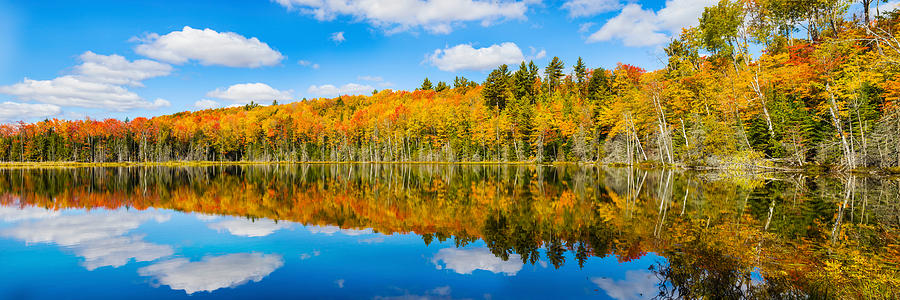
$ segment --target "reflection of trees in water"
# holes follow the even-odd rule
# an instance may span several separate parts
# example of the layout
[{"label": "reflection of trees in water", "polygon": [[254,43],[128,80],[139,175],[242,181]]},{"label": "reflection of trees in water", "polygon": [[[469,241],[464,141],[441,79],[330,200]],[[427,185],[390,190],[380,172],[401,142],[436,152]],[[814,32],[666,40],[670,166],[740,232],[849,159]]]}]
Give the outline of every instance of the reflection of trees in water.
[{"label": "reflection of trees in water", "polygon": [[[669,260],[655,269],[665,284],[664,296],[699,297],[703,295],[770,296],[799,291],[816,295],[842,295],[863,290],[860,278],[873,278],[865,289],[878,291],[897,286],[886,266],[898,265],[897,226],[900,221],[900,179],[763,174],[751,175],[579,167],[340,164],[318,165],[45,169],[0,171],[0,201],[7,205],[30,205],[53,208],[82,207],[154,207],[212,214],[223,214],[353,228],[371,228],[379,232],[416,232],[426,243],[451,240],[459,247],[481,239],[495,256],[507,260],[517,253],[525,263],[538,263],[542,255],[557,268],[565,264],[567,251],[581,267],[592,257],[614,256],[624,262],[654,251]],[[750,271],[757,270],[764,279],[761,284],[750,279]],[[838,272],[821,272],[831,265]]]}]

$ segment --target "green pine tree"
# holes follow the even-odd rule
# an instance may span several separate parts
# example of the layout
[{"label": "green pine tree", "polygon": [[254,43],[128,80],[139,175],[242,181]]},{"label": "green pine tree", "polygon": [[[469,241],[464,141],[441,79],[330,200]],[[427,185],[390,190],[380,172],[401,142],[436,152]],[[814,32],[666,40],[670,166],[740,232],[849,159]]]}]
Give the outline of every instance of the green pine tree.
[{"label": "green pine tree", "polygon": [[554,57],[545,69],[545,75],[547,76],[548,94],[552,94],[553,90],[560,84],[560,80],[563,75],[564,64],[558,57]]},{"label": "green pine tree", "polygon": [[482,94],[486,104],[491,107],[496,107],[500,110],[504,109],[507,103],[507,92],[509,88],[510,76],[507,65],[504,64],[491,72],[486,79],[483,85],[484,87]]},{"label": "green pine tree", "polygon": [[431,90],[433,89],[431,81],[426,77],[423,82],[420,88],[420,90]]},{"label": "green pine tree", "polygon": [[436,86],[435,89],[436,92],[440,92],[449,89],[450,87],[446,82],[440,81],[439,81]]}]

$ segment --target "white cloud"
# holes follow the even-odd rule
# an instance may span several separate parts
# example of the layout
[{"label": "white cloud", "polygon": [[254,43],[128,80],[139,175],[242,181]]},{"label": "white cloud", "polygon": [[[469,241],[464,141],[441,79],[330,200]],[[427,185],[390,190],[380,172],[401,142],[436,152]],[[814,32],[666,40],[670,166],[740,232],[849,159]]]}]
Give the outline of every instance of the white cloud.
[{"label": "white cloud", "polygon": [[220,88],[209,92],[205,96],[230,101],[235,104],[245,104],[254,101],[264,103],[273,100],[279,100],[283,101],[292,99],[293,90],[282,91],[275,89],[268,85],[263,83],[246,83],[242,84],[236,84],[231,86],[224,90]]},{"label": "white cloud", "polygon": [[368,76],[358,76],[357,79],[361,81],[367,81],[376,83],[379,87],[388,87],[393,86],[393,82],[385,81],[382,77],[378,76],[370,76],[366,75]]},{"label": "white cloud", "polygon": [[[147,243],[139,236],[125,236],[125,234],[137,228],[142,224],[150,220],[164,222],[168,220],[169,216],[148,212],[136,213],[117,211],[112,212],[98,212],[81,215],[58,215],[48,216],[40,220],[20,223],[15,227],[0,231],[0,236],[6,236],[22,240],[28,243],[52,243],[71,249],[76,255],[85,258],[83,264],[89,271],[104,266],[118,267],[124,265],[133,259],[137,261],[150,261],[173,254],[171,246]],[[24,212],[29,215],[33,212]]]},{"label": "white cloud", "polygon": [[344,32],[336,32],[331,35],[330,40],[331,40],[338,44],[343,42],[346,40],[344,36]]},{"label": "white cloud", "polygon": [[283,265],[283,259],[280,255],[255,253],[237,253],[218,256],[206,256],[200,261],[191,262],[186,258],[178,258],[160,262],[138,269],[138,275],[153,277],[159,284],[166,285],[175,290],[184,290],[188,295],[201,291],[211,291],[228,287],[235,287],[251,281],[258,282]]},{"label": "white cloud", "polygon": [[648,46],[660,44],[666,41],[668,35],[658,32],[660,29],[656,20],[656,15],[653,11],[645,10],[638,4],[629,4],[615,17],[610,19],[597,31],[590,35],[587,39],[588,43],[603,41],[608,41],[614,39],[620,39],[627,46]]},{"label": "white cloud", "polygon": [[48,117],[58,115],[62,112],[60,106],[49,104],[34,104],[10,102],[6,102],[0,103],[0,122],[5,121],[21,121],[34,118]]},{"label": "white cloud", "polygon": [[358,241],[359,243],[364,244],[372,244],[383,243],[385,239],[382,237],[371,237],[373,238],[362,239]]},{"label": "white cloud", "polygon": [[99,55],[89,51],[79,56],[83,63],[75,67],[76,72],[86,78],[91,79],[91,81],[120,85],[142,86],[141,81],[150,78],[169,75],[173,69],[170,65],[144,59],[141,59],[130,62],[120,55]]},{"label": "white cloud", "polygon": [[115,211],[117,212],[103,212],[80,215],[69,215],[32,222],[22,223],[19,226],[2,231],[2,235],[17,238],[30,243],[53,243],[65,246],[71,246],[93,240],[116,237],[135,229],[143,223],[152,219],[161,222],[168,220],[168,216],[151,213],[132,213]]},{"label": "white cloud", "polygon": [[213,221],[219,219],[220,216],[211,214],[197,213],[193,213],[194,217],[203,222],[208,222]]},{"label": "white cloud", "polygon": [[634,3],[626,5],[618,15],[608,20],[602,27],[587,38],[588,43],[608,41],[615,39],[623,41],[624,46],[637,47],[658,45],[664,43],[673,35],[679,34],[682,28],[699,24],[698,19],[704,8],[715,3],[715,0],[668,0],[663,8],[656,12],[644,8],[639,4]]},{"label": "white cloud", "polygon": [[333,282],[339,287],[337,288],[344,288],[345,280],[343,279],[338,279]]},{"label": "white cloud", "polygon": [[277,223],[271,220],[263,219],[254,221],[243,219],[232,219],[213,223],[208,225],[209,228],[220,231],[226,230],[231,234],[236,236],[253,237],[260,237],[269,235],[280,229],[290,228],[290,224],[286,222]]},{"label": "white cloud", "polygon": [[363,81],[382,82],[383,80],[383,78],[379,76],[371,76],[365,75],[367,76],[358,76],[358,78],[356,79]]},{"label": "white cloud", "polygon": [[[502,273],[509,276],[514,275],[522,269],[521,257],[517,254],[510,255],[509,260],[504,261],[493,254],[486,248],[463,249],[449,248],[445,248],[439,250],[432,260],[438,269],[446,268],[460,274],[470,274],[476,270],[484,270],[496,273]],[[442,261],[444,266],[440,265]]]},{"label": "white cloud", "polygon": [[354,83],[349,83],[339,87],[329,84],[317,86],[313,85],[308,88],[307,92],[312,95],[321,96],[329,96],[352,95],[359,95],[371,93],[375,89],[373,86]]},{"label": "white cloud", "polygon": [[208,109],[217,108],[221,106],[221,104],[213,100],[206,99],[202,99],[200,100],[199,100],[194,103],[194,107],[203,110]]},{"label": "white cloud", "polygon": [[665,6],[656,13],[659,20],[660,25],[662,29],[674,34],[680,34],[682,28],[691,26],[695,26],[699,24],[699,19],[705,7],[712,6],[719,2],[714,0],[667,0]]},{"label": "white cloud", "polygon": [[482,26],[487,26],[496,21],[511,19],[525,19],[528,4],[536,2],[532,0],[518,1],[454,0],[357,0],[274,0],[278,3],[290,10],[297,10],[304,14],[311,15],[321,21],[332,20],[339,16],[348,16],[354,19],[367,22],[377,27],[386,29],[389,33],[403,31],[420,27],[431,33],[444,34],[451,32],[453,27],[459,23],[474,21],[480,22]]},{"label": "white cloud", "polygon": [[[394,296],[376,296],[372,299],[381,300],[422,300],[445,299],[456,299],[451,296],[451,290],[450,286],[440,286],[427,291],[423,294],[413,294],[406,290],[400,290],[402,294]],[[491,294],[484,294],[483,298],[487,300],[491,299]]]},{"label": "white cloud", "polygon": [[298,63],[300,66],[309,67],[310,67],[314,69],[319,69],[319,64],[310,62],[311,61],[303,60],[299,60]]},{"label": "white cloud", "polygon": [[547,54],[545,49],[541,49],[539,52],[535,47],[529,47],[531,50],[530,60],[537,60],[546,57],[546,53]]},{"label": "white cloud", "polygon": [[450,286],[440,286],[442,287],[437,287],[431,290],[430,293],[433,294],[443,296],[449,296],[450,294],[451,289]]},{"label": "white cloud", "polygon": [[139,108],[152,109],[171,105],[168,101],[159,98],[153,102],[149,102],[132,92],[121,86],[87,80],[78,76],[68,75],[49,80],[34,80],[26,78],[22,82],[9,86],[0,86],[0,93],[16,96],[18,99],[34,101],[63,106],[71,106],[91,108],[104,108],[121,111]]},{"label": "white cloud", "polygon": [[562,8],[568,11],[570,17],[587,17],[616,10],[622,7],[622,4],[617,0],[567,0],[562,6]]},{"label": "white cloud", "polygon": [[587,22],[582,24],[581,24],[579,28],[579,33],[584,33],[590,31],[590,28],[597,24],[593,22]]},{"label": "white cloud", "polygon": [[236,33],[230,32],[217,32],[211,29],[196,29],[186,26],[180,31],[175,31],[161,36],[155,33],[149,34],[142,38],[133,39],[142,42],[135,49],[136,53],[155,59],[175,64],[182,64],[194,59],[202,65],[220,65],[232,67],[244,67],[253,68],[264,66],[276,65],[284,58],[281,53],[271,48],[266,44],[253,37],[249,39]]},{"label": "white cloud", "polygon": [[521,50],[515,43],[510,42],[506,42],[499,45],[493,45],[483,48],[474,48],[468,44],[462,44],[449,48],[435,50],[428,60],[439,69],[444,71],[475,70],[486,70],[495,68],[502,64],[516,64],[524,60],[524,56]]},{"label": "white cloud", "polygon": [[301,260],[305,260],[310,258],[319,256],[321,253],[320,251],[316,250],[315,250],[311,252],[313,253],[303,253],[299,256]]},{"label": "white cloud", "polygon": [[590,280],[601,289],[605,291],[609,297],[620,300],[645,299],[658,293],[657,281],[651,273],[645,271],[629,270],[625,271],[625,280],[615,280],[607,278],[593,278]]},{"label": "white cloud", "polygon": [[59,211],[46,209],[37,207],[28,206],[20,208],[9,206],[0,206],[0,219],[8,223],[19,222],[17,221],[36,219],[44,219],[59,216]]},{"label": "white cloud", "polygon": [[102,239],[80,244],[72,247],[78,256],[84,257],[85,261],[83,263],[86,269],[93,270],[100,267],[107,266],[117,267],[125,265],[133,259],[136,261],[152,261],[164,257],[171,256],[174,252],[170,246],[154,244],[143,241],[141,236],[121,236],[113,238]]},{"label": "white cloud", "polygon": [[[130,62],[120,55],[101,55],[88,51],[81,55],[80,59],[83,63],[74,68],[74,74],[61,76],[50,80],[36,80],[25,78],[22,82],[7,86],[0,86],[0,93],[11,95],[21,100],[34,101],[61,106],[70,106],[90,108],[104,108],[110,110],[122,111],[139,108],[152,109],[171,105],[168,101],[159,98],[151,103],[121,85],[142,86],[141,81],[150,78],[168,75],[171,71],[171,66],[148,60],[138,60]],[[46,106],[42,108],[53,110],[53,107]]]},{"label": "white cloud", "polygon": [[352,236],[356,236],[373,233],[372,229],[343,229],[337,226],[329,225],[324,226],[307,226],[307,230],[311,233],[315,234],[319,234],[332,235],[339,232],[345,235]]}]

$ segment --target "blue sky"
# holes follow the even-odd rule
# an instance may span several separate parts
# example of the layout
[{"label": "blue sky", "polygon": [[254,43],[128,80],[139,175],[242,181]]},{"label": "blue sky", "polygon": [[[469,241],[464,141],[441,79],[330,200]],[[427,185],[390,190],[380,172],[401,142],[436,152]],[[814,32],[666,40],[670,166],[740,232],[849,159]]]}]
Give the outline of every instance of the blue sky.
[{"label": "blue sky", "polygon": [[464,0],[406,0],[136,1],[0,1],[0,122],[31,121],[52,117],[67,119],[152,116],[202,108],[244,104],[252,100],[269,104],[274,97],[283,103],[310,98],[369,92],[374,89],[415,89],[427,75],[432,81],[451,81],[457,74],[480,82],[495,65],[533,59],[542,67],[555,55],[565,61],[568,70],[580,55],[589,67],[613,68],[618,61],[652,69],[660,67],[661,47],[682,26],[695,24],[701,10],[712,0],[681,0],[632,2],[612,0],[522,1]]}]

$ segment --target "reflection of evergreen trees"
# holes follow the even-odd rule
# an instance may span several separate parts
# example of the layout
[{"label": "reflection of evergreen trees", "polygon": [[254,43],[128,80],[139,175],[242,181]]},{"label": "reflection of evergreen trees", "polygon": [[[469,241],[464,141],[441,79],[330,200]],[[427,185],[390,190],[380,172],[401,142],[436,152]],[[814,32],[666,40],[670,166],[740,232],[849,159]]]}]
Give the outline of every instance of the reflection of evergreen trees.
[{"label": "reflection of evergreen trees", "polygon": [[493,254],[505,260],[509,259],[509,255],[515,253],[520,255],[523,263],[536,263],[540,258],[540,250],[543,246],[549,262],[558,268],[565,263],[565,252],[570,249],[581,267],[589,256],[605,256],[613,253],[615,235],[614,230],[607,222],[601,220],[593,224],[579,224],[580,226],[572,231],[560,231],[546,224],[540,224],[533,219],[518,215],[518,217],[508,217],[502,212],[492,212],[484,223],[482,239]]}]

